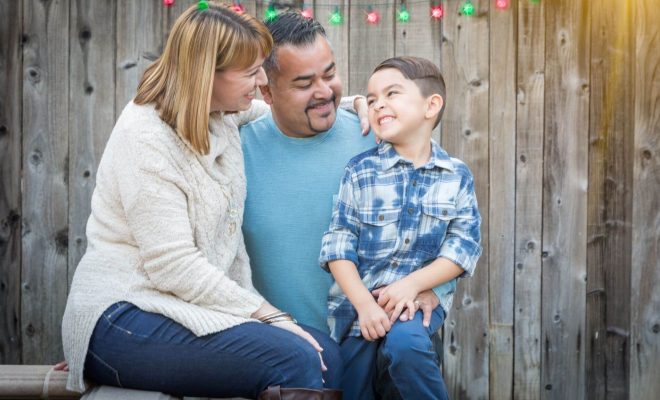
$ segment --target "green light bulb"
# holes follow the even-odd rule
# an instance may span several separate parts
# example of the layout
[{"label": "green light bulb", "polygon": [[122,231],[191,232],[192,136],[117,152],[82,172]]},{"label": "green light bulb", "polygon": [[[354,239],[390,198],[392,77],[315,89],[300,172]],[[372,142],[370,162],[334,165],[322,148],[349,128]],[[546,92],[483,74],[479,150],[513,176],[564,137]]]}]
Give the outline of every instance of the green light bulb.
[{"label": "green light bulb", "polygon": [[398,13],[398,19],[399,21],[404,23],[409,21],[410,19],[410,15],[408,11],[402,6],[401,10]]},{"label": "green light bulb", "polygon": [[329,19],[330,24],[334,25],[338,25],[342,24],[343,20],[340,12],[337,10],[332,13]]},{"label": "green light bulb", "polygon": [[473,15],[475,11],[475,8],[473,4],[468,0],[462,5],[461,10],[462,14],[469,16]]},{"label": "green light bulb", "polygon": [[265,20],[270,22],[275,20],[276,19],[277,19],[278,14],[274,7],[275,6],[270,5],[267,9],[264,14],[264,18]]}]

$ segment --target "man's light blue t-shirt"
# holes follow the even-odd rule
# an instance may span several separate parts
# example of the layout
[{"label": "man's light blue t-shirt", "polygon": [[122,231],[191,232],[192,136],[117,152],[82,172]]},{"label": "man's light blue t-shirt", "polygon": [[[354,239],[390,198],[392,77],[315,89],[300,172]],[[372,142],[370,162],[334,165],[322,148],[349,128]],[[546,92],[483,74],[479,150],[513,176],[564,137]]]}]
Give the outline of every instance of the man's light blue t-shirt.
[{"label": "man's light blue t-shirt", "polygon": [[361,134],[358,117],[339,108],[335,124],[330,130],[308,138],[292,138],[285,135],[279,130],[270,113],[241,128],[241,136],[247,181],[247,196],[244,215],[243,231],[252,269],[253,282],[258,291],[275,306],[292,314],[299,322],[327,332],[327,297],[329,289],[333,282],[332,276],[318,268],[318,258],[323,234],[329,224],[332,213],[333,196],[337,194],[346,163],[356,155],[376,145],[372,134],[365,136]]}]

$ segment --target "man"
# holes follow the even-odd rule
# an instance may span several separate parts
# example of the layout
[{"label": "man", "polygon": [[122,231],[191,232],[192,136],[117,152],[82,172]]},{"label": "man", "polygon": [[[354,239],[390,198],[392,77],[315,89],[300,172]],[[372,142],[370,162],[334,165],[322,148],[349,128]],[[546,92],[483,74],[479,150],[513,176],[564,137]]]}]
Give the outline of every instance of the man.
[{"label": "man", "polygon": [[[306,19],[297,13],[285,13],[267,24],[274,39],[274,49],[264,66],[269,79],[268,85],[261,88],[264,100],[271,106],[271,113],[243,127],[241,132],[248,188],[243,227],[246,244],[251,263],[254,285],[273,305],[289,312],[300,322],[327,332],[327,295],[332,282],[331,275],[319,269],[318,260],[323,233],[329,226],[333,202],[345,167],[350,158],[376,145],[373,137],[360,135],[360,122],[356,116],[338,108],[342,93],[342,84],[337,72],[333,53],[322,26],[318,22]],[[433,291],[426,291],[417,298],[427,320],[439,302]],[[397,392],[391,388],[382,390]]]}]

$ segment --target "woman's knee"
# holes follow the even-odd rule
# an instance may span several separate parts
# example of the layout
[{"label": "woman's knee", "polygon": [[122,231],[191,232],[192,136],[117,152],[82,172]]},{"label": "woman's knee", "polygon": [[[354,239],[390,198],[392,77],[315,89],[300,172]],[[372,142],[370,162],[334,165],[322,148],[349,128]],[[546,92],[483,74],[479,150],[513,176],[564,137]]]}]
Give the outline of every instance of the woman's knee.
[{"label": "woman's knee", "polygon": [[276,363],[279,367],[279,372],[274,378],[279,379],[279,382],[274,382],[270,385],[278,385],[285,387],[322,388],[323,384],[321,365],[321,359],[318,352],[306,341],[293,334],[287,340],[276,345],[279,347],[277,356],[279,359]]},{"label": "woman's knee", "polygon": [[321,355],[327,370],[323,375],[325,382],[325,387],[332,388],[339,388],[341,385],[341,379],[344,369],[344,364],[339,345],[327,334],[311,327],[301,325],[302,328],[312,335],[323,349]]}]

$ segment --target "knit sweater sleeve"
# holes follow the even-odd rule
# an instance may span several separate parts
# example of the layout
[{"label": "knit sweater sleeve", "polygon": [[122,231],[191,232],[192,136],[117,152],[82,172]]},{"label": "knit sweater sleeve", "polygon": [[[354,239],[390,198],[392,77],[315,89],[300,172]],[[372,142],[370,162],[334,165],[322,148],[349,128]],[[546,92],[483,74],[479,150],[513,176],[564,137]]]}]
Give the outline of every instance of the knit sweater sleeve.
[{"label": "knit sweater sleeve", "polygon": [[236,114],[233,114],[236,122],[236,126],[240,127],[262,116],[270,111],[270,106],[262,100],[253,100],[249,109],[245,111],[240,112]]},{"label": "knit sweater sleeve", "polygon": [[218,268],[211,264],[196,245],[189,217],[188,199],[184,189],[188,184],[180,172],[170,149],[163,148],[156,139],[146,140],[142,139],[131,143],[127,143],[116,163],[117,181],[124,213],[144,263],[144,271],[157,289],[163,292],[172,294],[188,302],[213,310],[247,318],[261,306],[265,300],[250,287],[244,288]]}]

